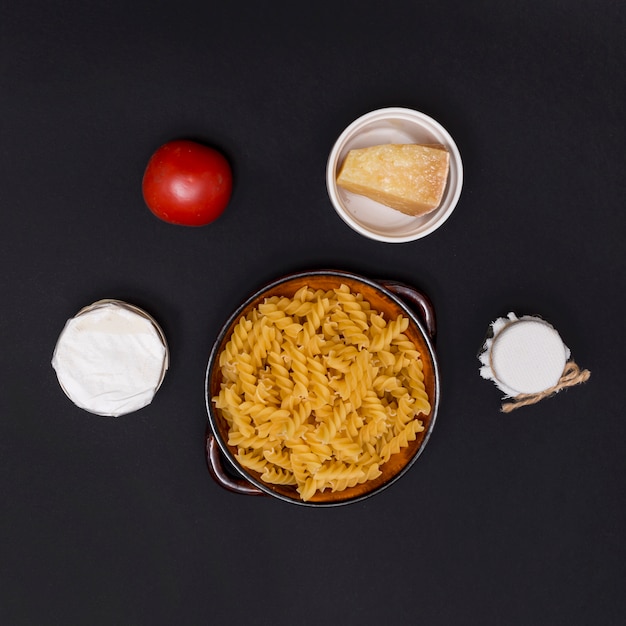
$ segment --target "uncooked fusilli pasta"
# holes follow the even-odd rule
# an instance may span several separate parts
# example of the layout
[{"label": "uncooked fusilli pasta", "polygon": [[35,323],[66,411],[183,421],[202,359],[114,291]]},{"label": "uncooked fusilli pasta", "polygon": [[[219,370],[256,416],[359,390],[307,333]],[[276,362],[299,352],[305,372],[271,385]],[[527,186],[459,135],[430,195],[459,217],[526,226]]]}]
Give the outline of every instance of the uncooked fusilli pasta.
[{"label": "uncooked fusilli pasta", "polygon": [[262,480],[270,484],[295,485],[302,500],[310,500],[317,491],[339,491],[381,476],[381,467],[391,456],[409,445],[424,428],[420,415],[427,416],[430,410],[419,351],[405,334],[409,321],[404,315],[388,321],[360,295],[342,285],[337,289],[325,291],[302,287],[293,297],[271,296],[239,320],[219,357],[222,379],[220,391],[212,400],[229,424],[228,444],[237,448],[236,458],[243,467],[259,473]]}]

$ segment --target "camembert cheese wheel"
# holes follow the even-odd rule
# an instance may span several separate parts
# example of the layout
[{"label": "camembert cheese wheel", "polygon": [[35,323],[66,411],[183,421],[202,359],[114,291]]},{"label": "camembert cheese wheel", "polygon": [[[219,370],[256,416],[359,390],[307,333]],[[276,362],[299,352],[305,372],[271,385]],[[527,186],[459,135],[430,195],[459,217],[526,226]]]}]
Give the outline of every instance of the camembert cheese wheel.
[{"label": "camembert cheese wheel", "polygon": [[412,216],[423,215],[437,208],[441,202],[447,181],[449,169],[449,154],[445,147],[440,145],[404,144],[386,144],[351,150],[347,155],[340,169],[337,179],[337,184],[346,190],[369,198],[387,206]]},{"label": "camembert cheese wheel", "polygon": [[67,321],[54,350],[52,364],[63,392],[79,407],[96,415],[116,417],[139,410],[151,403],[164,378],[169,362],[169,353],[163,332],[153,318],[139,307],[117,300],[105,299],[84,308],[75,316]]}]

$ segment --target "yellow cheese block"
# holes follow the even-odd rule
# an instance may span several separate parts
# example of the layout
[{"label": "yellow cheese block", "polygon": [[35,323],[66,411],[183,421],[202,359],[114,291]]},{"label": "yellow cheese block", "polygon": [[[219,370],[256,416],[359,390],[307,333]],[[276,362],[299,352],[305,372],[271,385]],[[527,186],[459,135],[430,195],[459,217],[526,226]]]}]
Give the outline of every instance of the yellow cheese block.
[{"label": "yellow cheese block", "polygon": [[449,168],[449,153],[442,145],[398,144],[386,144],[350,150],[340,169],[337,179],[337,184],[346,190],[372,199],[387,206],[412,216],[420,215],[430,212],[439,206],[445,189]]}]

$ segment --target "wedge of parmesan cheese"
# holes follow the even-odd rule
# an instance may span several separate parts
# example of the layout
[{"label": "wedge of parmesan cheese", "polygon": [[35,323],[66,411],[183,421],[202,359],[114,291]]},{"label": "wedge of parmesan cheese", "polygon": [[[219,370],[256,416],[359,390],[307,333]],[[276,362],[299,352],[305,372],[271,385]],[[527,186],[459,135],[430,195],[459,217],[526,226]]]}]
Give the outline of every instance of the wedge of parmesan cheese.
[{"label": "wedge of parmesan cheese", "polygon": [[449,153],[442,145],[400,144],[386,144],[351,150],[347,155],[337,176],[337,184],[346,190],[364,196],[409,215],[414,216],[425,214],[437,208],[441,202],[449,173]]}]

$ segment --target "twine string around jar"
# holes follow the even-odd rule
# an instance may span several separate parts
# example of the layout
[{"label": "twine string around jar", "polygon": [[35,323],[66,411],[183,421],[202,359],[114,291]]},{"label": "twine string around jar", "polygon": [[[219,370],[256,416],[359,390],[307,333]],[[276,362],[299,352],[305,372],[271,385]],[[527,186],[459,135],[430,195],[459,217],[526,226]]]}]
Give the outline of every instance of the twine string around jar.
[{"label": "twine string around jar", "polygon": [[538,402],[562,390],[562,389],[586,382],[590,376],[590,370],[581,370],[577,364],[573,361],[568,361],[560,378],[556,385],[537,393],[523,394],[516,396],[509,402],[503,403],[501,410],[505,413],[508,413],[519,407],[530,405]]}]

